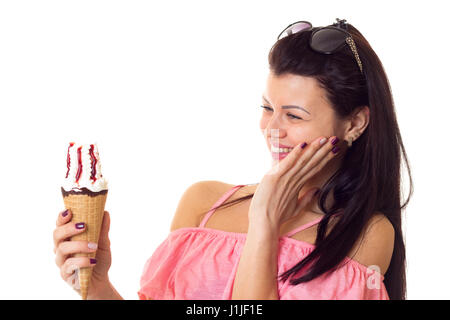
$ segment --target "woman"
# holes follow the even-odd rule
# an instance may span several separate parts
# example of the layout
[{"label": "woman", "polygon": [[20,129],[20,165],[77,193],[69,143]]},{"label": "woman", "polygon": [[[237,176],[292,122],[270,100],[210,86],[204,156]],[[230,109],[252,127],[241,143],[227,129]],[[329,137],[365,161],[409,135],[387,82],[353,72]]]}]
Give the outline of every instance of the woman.
[{"label": "woman", "polygon": [[[240,185],[235,186],[216,181],[197,182],[187,189],[179,202],[168,237],[156,250],[145,265],[138,294],[141,299],[406,299],[405,266],[405,248],[402,234],[401,211],[409,201],[411,191],[405,204],[400,204],[400,158],[402,152],[410,175],[409,166],[398,127],[388,80],[377,56],[363,36],[344,20],[337,19],[337,23],[324,28],[313,28],[308,22],[299,22],[288,26],[281,34],[269,53],[270,70],[262,100],[261,130],[274,159],[272,168],[258,184]],[[106,212],[98,245],[64,240],[83,231],[70,222],[72,213],[65,211],[59,215],[54,235],[56,259],[63,279],[71,283],[76,277],[76,268],[94,267],[88,299],[108,299],[121,298],[109,281],[108,272],[111,262],[108,235],[110,219]],[[74,253],[96,251],[97,261],[70,257]]]}]

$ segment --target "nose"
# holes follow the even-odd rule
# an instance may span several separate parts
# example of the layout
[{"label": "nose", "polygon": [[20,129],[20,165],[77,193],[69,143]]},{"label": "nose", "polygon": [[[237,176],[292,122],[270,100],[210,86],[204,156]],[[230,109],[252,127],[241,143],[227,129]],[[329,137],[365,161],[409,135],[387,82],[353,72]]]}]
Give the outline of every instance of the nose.
[{"label": "nose", "polygon": [[273,139],[277,139],[282,138],[286,135],[286,131],[283,127],[279,125],[278,117],[274,116],[272,116],[272,117],[268,123],[264,131],[264,135],[266,138]]}]

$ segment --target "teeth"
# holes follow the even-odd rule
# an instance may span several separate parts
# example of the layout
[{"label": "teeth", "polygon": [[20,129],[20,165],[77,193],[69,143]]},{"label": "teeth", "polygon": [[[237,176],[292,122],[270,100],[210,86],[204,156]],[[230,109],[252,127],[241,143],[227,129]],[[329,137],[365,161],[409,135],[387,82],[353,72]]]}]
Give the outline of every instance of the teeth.
[{"label": "teeth", "polygon": [[272,146],[271,149],[272,152],[279,153],[288,153],[294,149],[292,148],[278,148],[274,146]]}]

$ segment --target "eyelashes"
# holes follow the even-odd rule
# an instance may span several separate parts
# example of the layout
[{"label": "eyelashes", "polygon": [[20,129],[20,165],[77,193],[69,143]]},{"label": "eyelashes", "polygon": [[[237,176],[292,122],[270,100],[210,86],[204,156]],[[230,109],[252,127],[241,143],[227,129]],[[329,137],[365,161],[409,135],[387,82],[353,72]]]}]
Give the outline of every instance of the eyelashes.
[{"label": "eyelashes", "polygon": [[[265,112],[273,111],[272,108],[271,108],[267,106],[261,105],[260,107],[264,109],[264,113]],[[302,118],[289,113],[288,112],[288,116],[294,119],[304,120]]]}]

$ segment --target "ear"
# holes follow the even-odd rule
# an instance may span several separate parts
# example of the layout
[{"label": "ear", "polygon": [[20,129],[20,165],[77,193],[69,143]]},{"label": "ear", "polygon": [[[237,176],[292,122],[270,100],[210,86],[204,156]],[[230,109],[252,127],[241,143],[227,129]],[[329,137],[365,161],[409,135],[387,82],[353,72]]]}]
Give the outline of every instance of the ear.
[{"label": "ear", "polygon": [[345,133],[345,141],[350,137],[354,138],[354,141],[358,137],[363,134],[364,131],[368,125],[370,120],[370,110],[368,106],[361,106],[354,110],[348,120],[347,127]]}]

